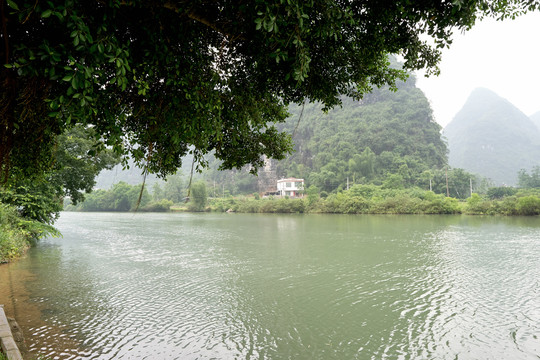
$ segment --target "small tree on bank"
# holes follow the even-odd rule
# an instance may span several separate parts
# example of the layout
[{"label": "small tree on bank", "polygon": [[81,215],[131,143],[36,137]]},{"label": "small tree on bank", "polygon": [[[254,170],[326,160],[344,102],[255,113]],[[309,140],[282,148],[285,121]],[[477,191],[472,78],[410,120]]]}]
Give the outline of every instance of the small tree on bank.
[{"label": "small tree on bank", "polygon": [[200,181],[193,184],[191,188],[191,194],[189,206],[189,211],[204,211],[207,203],[207,193],[206,182]]}]

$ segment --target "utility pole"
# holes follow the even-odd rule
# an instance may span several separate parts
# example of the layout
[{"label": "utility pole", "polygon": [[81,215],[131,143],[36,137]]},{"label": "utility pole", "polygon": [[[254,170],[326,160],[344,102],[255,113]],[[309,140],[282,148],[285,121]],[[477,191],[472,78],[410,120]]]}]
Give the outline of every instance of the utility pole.
[{"label": "utility pole", "polygon": [[349,179],[347,175],[347,190],[349,190]]},{"label": "utility pole", "polygon": [[432,191],[432,180],[430,177],[429,182],[429,190]]},{"label": "utility pole", "polygon": [[472,178],[470,178],[470,196],[472,197],[473,190],[472,183]]}]

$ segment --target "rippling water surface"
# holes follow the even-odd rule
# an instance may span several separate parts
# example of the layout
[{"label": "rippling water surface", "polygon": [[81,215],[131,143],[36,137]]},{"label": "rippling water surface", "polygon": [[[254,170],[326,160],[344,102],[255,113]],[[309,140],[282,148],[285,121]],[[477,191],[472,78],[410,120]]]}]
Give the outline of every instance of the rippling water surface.
[{"label": "rippling water surface", "polygon": [[488,359],[540,359],[540,218],[493,218],[450,216],[366,216],[292,215],[63,213],[57,225],[65,237],[43,241],[23,260],[0,268],[0,303],[5,303],[7,312],[16,316],[26,335],[29,352],[53,359]]}]

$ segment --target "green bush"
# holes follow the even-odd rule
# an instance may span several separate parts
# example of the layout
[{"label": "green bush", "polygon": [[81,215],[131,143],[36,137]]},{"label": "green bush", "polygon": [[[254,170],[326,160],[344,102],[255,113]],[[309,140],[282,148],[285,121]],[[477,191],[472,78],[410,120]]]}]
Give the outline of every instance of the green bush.
[{"label": "green bush", "polygon": [[305,208],[304,203],[302,199],[291,199],[286,198],[282,199],[278,199],[276,205],[275,212],[278,213],[303,213]]},{"label": "green bush", "polygon": [[209,204],[211,211],[220,212],[225,212],[235,207],[236,205],[236,201],[233,197],[230,197],[226,198],[209,199]]},{"label": "green bush", "polygon": [[15,207],[0,203],[0,263],[9,261],[21,256],[28,248],[32,243],[40,237],[47,235],[58,235],[58,232],[51,226],[32,220],[27,220],[21,217]]},{"label": "green bush", "polygon": [[260,202],[262,201],[256,200],[246,200],[239,202],[234,209],[236,212],[247,213],[256,213],[260,212]]},{"label": "green bush", "polygon": [[319,190],[316,186],[312,185],[307,189],[307,202],[308,207],[311,207],[315,205],[315,204],[319,199]]},{"label": "green bush", "polygon": [[487,190],[487,194],[488,198],[492,200],[497,199],[502,199],[506,197],[511,196],[516,194],[518,190],[512,187],[492,187]]},{"label": "green bush", "polygon": [[276,205],[277,203],[275,199],[264,199],[266,200],[262,200],[260,209],[259,209],[261,213],[275,213],[276,211]]},{"label": "green bush", "polygon": [[120,182],[114,185],[110,190],[104,190],[100,189],[85,195],[85,200],[74,208],[74,210],[85,211],[126,211],[135,210],[138,204],[138,209],[143,209],[149,204],[151,198],[146,188],[142,189],[142,185],[130,185],[124,182]]},{"label": "green bush", "polygon": [[188,206],[189,210],[197,212],[205,211],[207,202],[207,192],[206,183],[202,181],[198,181],[191,186],[191,197]]},{"label": "green bush", "polygon": [[156,201],[150,202],[150,203],[140,208],[139,207],[139,211],[148,212],[166,212],[170,210],[170,208],[173,204],[172,200],[162,199],[158,201]]},{"label": "green bush", "polygon": [[466,201],[465,213],[469,214],[482,215],[486,215],[486,214],[490,215],[494,213],[494,207],[492,202],[484,199],[480,195],[473,193]]},{"label": "green bush", "polygon": [[377,194],[379,194],[381,190],[379,186],[368,184],[370,185],[356,185],[352,186],[349,190],[349,194],[353,196],[358,196],[366,199],[370,199]]},{"label": "green bush", "polygon": [[533,196],[526,196],[518,198],[517,205],[516,204],[517,213],[521,215],[540,215],[540,198]]},{"label": "green bush", "polygon": [[515,196],[508,196],[499,201],[494,201],[493,208],[494,208],[493,212],[496,214],[507,215],[518,215],[517,204],[519,199]]},{"label": "green bush", "polygon": [[371,210],[372,213],[383,214],[413,214],[421,212],[420,207],[422,200],[413,198],[405,194],[404,194],[393,197],[388,197],[380,200],[374,203]]},{"label": "green bush", "polygon": [[344,199],[340,204],[339,209],[341,213],[348,214],[358,214],[365,213],[369,210],[370,206],[369,201],[360,196],[352,196]]},{"label": "green bush", "polygon": [[21,256],[26,250],[30,245],[24,233],[4,226],[0,226],[0,263],[7,262],[11,260]]},{"label": "green bush", "polygon": [[433,196],[428,196],[420,205],[421,212],[425,214],[456,214],[461,213],[461,210],[459,202],[457,199],[449,197],[439,194],[433,194]]}]

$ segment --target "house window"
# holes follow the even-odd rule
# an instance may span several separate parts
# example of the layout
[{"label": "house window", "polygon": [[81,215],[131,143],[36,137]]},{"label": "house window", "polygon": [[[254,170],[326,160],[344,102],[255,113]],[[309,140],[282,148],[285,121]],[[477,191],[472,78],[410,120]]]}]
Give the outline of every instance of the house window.
[{"label": "house window", "polygon": [[291,182],[287,182],[286,185],[287,188],[289,188],[293,185],[292,184]]}]

